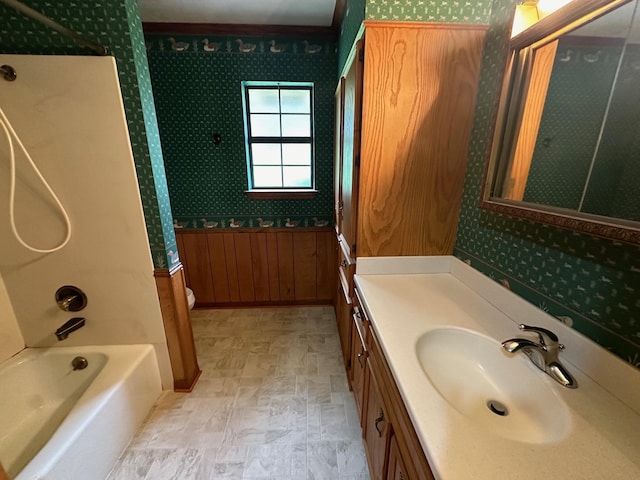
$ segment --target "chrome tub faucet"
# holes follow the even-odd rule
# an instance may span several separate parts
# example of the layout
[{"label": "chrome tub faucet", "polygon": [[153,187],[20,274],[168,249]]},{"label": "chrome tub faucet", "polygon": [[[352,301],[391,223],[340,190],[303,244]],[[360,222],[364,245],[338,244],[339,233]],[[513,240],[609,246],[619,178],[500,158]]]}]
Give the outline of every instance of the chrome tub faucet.
[{"label": "chrome tub faucet", "polygon": [[508,353],[516,353],[520,351],[527,355],[534,365],[549,375],[559,383],[568,388],[577,388],[577,382],[561,363],[558,359],[558,354],[560,350],[564,349],[564,345],[560,343],[556,334],[544,328],[519,324],[519,330],[527,332],[533,332],[537,334],[538,338],[538,342],[525,338],[514,338],[502,342],[502,346]]}]

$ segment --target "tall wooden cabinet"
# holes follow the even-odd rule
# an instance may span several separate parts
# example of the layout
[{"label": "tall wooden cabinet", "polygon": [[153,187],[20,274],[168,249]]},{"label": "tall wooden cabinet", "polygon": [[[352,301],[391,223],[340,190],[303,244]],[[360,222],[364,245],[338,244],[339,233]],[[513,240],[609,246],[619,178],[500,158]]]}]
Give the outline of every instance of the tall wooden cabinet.
[{"label": "tall wooden cabinet", "polygon": [[354,294],[353,278],[357,257],[452,254],[461,201],[486,25],[366,21],[363,36],[354,46],[336,90],[335,215],[339,249],[338,275],[340,280],[337,317],[346,367],[363,423],[366,450],[372,479],[433,479],[406,414],[400,417],[395,408],[402,402],[399,395],[391,395],[393,380],[378,381],[384,362],[376,359],[375,348],[363,335],[352,315],[359,302]]},{"label": "tall wooden cabinet", "polygon": [[341,185],[336,202],[339,235],[346,253],[351,256],[424,255],[451,254],[453,248],[466,167],[467,154],[474,112],[485,27],[480,25],[464,25],[365,21],[365,40],[357,43],[341,82],[344,98],[343,110],[336,119],[343,122],[343,133],[335,139],[342,143],[341,154],[336,155],[336,167]]}]

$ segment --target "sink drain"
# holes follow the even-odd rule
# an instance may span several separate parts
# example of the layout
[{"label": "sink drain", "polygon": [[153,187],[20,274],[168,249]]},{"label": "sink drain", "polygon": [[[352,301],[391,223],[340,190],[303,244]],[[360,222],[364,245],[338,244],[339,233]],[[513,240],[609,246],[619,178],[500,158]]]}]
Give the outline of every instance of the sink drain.
[{"label": "sink drain", "polygon": [[506,406],[500,402],[496,400],[488,400],[486,404],[490,411],[495,414],[500,416],[504,416],[508,415],[508,410]]}]

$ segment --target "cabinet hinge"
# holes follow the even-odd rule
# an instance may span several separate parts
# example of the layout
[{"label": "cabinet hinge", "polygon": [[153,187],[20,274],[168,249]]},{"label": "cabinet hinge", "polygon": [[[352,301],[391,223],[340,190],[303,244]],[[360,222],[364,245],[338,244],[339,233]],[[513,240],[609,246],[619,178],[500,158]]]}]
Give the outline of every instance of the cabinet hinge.
[{"label": "cabinet hinge", "polygon": [[360,156],[359,154],[357,155],[356,156],[354,161],[356,166],[359,167],[360,165]]},{"label": "cabinet hinge", "polygon": [[364,52],[365,54],[364,49],[361,49],[359,53],[359,59],[362,63],[363,62],[365,57]]},{"label": "cabinet hinge", "polygon": [[350,254],[351,257],[356,257],[356,243],[352,244]]}]

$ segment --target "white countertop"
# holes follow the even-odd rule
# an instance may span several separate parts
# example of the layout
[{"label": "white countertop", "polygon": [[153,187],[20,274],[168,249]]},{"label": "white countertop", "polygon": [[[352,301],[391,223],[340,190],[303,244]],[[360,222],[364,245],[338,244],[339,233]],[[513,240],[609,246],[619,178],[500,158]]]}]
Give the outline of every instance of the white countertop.
[{"label": "white countertop", "polygon": [[[454,257],[380,257],[357,259],[356,285],[401,393],[434,474],[438,480],[525,479],[640,479],[640,371]],[[436,327],[457,326],[476,331],[500,341],[524,335],[516,326],[521,323],[545,327],[555,332],[566,347],[559,355],[560,360],[578,381],[578,389],[567,389],[537,369],[523,354],[513,361],[524,361],[543,378],[570,410],[571,427],[565,438],[553,443],[538,444],[509,440],[482,428],[453,408],[433,387],[421,367],[415,349],[416,342],[423,333]]]}]

